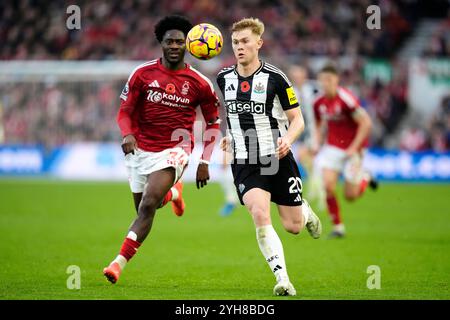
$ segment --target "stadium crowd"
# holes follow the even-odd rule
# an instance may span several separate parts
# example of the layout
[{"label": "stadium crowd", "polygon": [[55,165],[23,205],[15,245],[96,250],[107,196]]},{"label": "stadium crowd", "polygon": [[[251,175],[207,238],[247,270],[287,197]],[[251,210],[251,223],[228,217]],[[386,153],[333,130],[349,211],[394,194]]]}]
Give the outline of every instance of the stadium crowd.
[{"label": "stadium crowd", "polygon": [[[197,0],[147,1],[128,0],[120,1],[75,1],[81,10],[81,29],[68,31],[66,27],[66,20],[69,16],[65,10],[71,3],[67,1],[34,1],[20,0],[14,2],[8,1],[0,3],[0,40],[2,44],[0,51],[0,59],[74,59],[78,60],[93,59],[129,59],[144,60],[159,53],[159,49],[152,32],[154,23],[162,16],[169,13],[187,13],[194,23],[204,22],[205,18],[223,30],[227,30],[233,22],[250,13],[262,19],[266,24],[265,41],[268,55],[275,56],[296,55],[300,53],[307,55],[326,55],[330,57],[345,54],[358,54],[383,57],[391,55],[411,29],[416,17],[413,2],[406,1],[332,0],[299,1],[285,0],[248,0],[244,2],[229,0],[219,1]],[[366,10],[369,5],[378,3],[381,8],[384,28],[374,31],[366,28]],[[228,32],[224,32],[227,39]]]},{"label": "stadium crowd", "polygon": [[[395,53],[414,28],[418,13],[415,1],[324,0],[306,1],[276,0],[218,1],[198,0],[146,1],[131,0],[115,1],[76,1],[81,10],[81,30],[67,30],[66,25],[68,1],[34,1],[21,0],[13,2],[8,1],[0,3],[0,60],[146,60],[160,56],[160,49],[153,34],[154,23],[163,15],[171,13],[187,13],[194,23],[204,22],[205,18],[223,31],[225,39],[229,39],[229,25],[249,13],[262,19],[266,24],[262,56],[286,69],[292,63],[307,65],[310,57],[327,57],[330,61],[347,56],[352,63],[342,69],[343,84],[353,89],[376,123],[371,145],[382,147],[396,147],[421,150],[430,148],[441,151],[449,149],[450,120],[443,121],[442,112],[449,118],[448,99],[443,101],[442,111],[428,125],[403,131],[397,145],[389,145],[389,136],[398,134],[399,125],[408,112],[407,93],[407,74],[405,65],[394,60]],[[116,141],[118,137],[115,121],[118,99],[123,83],[43,83],[15,83],[2,85],[0,107],[5,141],[9,143],[28,143],[39,142],[50,147],[62,143],[87,140]],[[383,58],[391,61],[393,74],[389,81],[366,81],[363,75],[364,60],[368,58]],[[450,24],[446,22],[432,40],[424,55],[431,56],[448,56],[450,48],[449,30]],[[381,30],[370,30],[366,27],[367,7],[372,4],[378,4],[383,12]],[[218,60],[217,69],[233,63],[231,47],[227,44]],[[213,79],[215,72],[202,70]],[[419,135],[424,142],[417,143]],[[310,70],[313,77],[315,70]]]}]

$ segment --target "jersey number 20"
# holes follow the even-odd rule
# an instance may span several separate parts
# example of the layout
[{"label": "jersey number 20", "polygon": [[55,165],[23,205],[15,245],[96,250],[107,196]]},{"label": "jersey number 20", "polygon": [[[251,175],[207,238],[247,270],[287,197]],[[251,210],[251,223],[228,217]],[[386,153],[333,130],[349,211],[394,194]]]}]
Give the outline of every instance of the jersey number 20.
[{"label": "jersey number 20", "polygon": [[297,193],[301,193],[302,191],[302,182],[300,178],[301,177],[291,177],[288,179],[288,183],[292,184],[291,185],[289,189],[289,192],[292,194]]}]

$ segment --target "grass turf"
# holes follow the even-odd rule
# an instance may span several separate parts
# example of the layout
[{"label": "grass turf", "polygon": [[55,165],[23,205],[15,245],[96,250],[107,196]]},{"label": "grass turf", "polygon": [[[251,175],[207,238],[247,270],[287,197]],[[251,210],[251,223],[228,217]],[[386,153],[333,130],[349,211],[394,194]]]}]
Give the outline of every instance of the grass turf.
[{"label": "grass turf", "polygon": [[[274,279],[258,248],[251,219],[242,206],[226,219],[217,214],[224,198],[219,185],[211,184],[199,192],[192,183],[185,186],[186,212],[182,218],[176,217],[171,211],[170,205],[158,211],[151,233],[116,285],[109,284],[102,275],[102,270],[117,254],[128,227],[134,217],[131,194],[126,183],[93,183],[23,180],[0,180],[0,299],[273,299],[272,292]],[[448,185],[424,185],[384,184],[377,193],[368,192],[362,199],[352,204],[340,202],[349,237],[342,240],[312,240],[306,232],[294,236],[283,231],[275,212],[272,213],[274,225],[283,242],[289,274],[299,296],[279,299],[450,299],[450,213]],[[66,286],[68,265],[78,265],[81,270],[81,290],[69,290]],[[369,265],[378,265],[381,269],[381,290],[369,290],[366,285]],[[320,213],[324,226],[324,236],[330,231],[330,223],[325,213]]]}]

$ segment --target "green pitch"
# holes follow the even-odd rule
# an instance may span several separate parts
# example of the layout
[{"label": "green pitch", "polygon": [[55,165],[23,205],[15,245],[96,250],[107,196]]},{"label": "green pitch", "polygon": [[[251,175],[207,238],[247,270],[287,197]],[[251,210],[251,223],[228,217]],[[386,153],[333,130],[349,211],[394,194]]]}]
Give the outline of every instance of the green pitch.
[{"label": "green pitch", "polygon": [[[252,221],[242,207],[224,219],[217,214],[223,198],[219,185],[212,184],[199,191],[191,184],[185,185],[186,212],[182,218],[176,217],[168,206],[157,213],[152,232],[133,260],[129,263],[117,285],[112,285],[103,278],[102,270],[116,255],[134,215],[131,196],[126,183],[79,183],[20,180],[0,180],[0,299],[273,299],[272,292],[274,279],[258,248]],[[275,227],[283,241],[289,274],[298,292],[296,299],[450,299],[450,210],[448,185],[419,185],[383,184],[377,194],[369,191],[364,198],[353,204],[342,202],[342,209],[349,236],[343,240],[312,240],[306,232],[296,236],[283,232],[276,214],[272,214]],[[81,290],[67,289],[67,268],[71,265],[79,266],[81,273]],[[369,290],[366,283],[369,276],[367,269],[372,264],[381,268],[381,290]],[[325,213],[320,213],[324,226],[325,236],[330,230],[330,223]]]}]

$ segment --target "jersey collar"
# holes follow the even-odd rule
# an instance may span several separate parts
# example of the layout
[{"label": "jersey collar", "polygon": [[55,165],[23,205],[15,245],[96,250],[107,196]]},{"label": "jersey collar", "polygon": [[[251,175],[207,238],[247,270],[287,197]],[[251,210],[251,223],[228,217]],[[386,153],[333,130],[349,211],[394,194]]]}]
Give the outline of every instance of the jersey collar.
[{"label": "jersey collar", "polygon": [[171,70],[166,68],[162,63],[162,58],[159,58],[157,63],[159,68],[160,69],[168,73],[181,73],[189,69],[190,67],[190,65],[188,63],[184,62],[185,66],[186,67],[178,70]]},{"label": "jersey collar", "polygon": [[234,65],[234,72],[238,77],[245,78],[252,78],[252,77],[260,72],[264,66],[265,63],[264,60],[262,60],[260,59],[261,64],[259,68],[252,74],[250,76],[246,77],[241,76],[237,71],[237,65],[238,64]]}]

